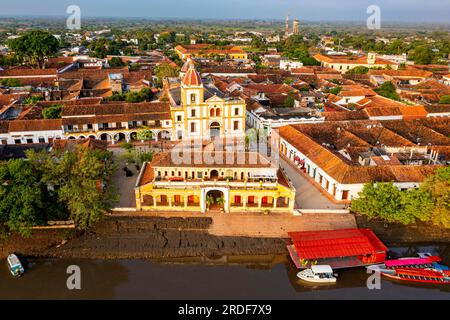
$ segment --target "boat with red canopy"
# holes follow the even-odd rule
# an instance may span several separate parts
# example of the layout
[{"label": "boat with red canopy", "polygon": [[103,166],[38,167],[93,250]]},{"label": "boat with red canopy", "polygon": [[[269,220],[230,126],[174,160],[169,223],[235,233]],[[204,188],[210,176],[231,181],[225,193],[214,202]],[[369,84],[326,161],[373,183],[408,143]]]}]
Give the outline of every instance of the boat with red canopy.
[{"label": "boat with red canopy", "polygon": [[343,229],[339,230],[308,231],[288,232],[291,242],[287,247],[292,260],[297,268],[301,269],[309,267],[314,264],[329,265],[334,269],[365,266],[375,264],[379,264],[385,261],[387,251],[387,247],[382,243],[370,229]]}]

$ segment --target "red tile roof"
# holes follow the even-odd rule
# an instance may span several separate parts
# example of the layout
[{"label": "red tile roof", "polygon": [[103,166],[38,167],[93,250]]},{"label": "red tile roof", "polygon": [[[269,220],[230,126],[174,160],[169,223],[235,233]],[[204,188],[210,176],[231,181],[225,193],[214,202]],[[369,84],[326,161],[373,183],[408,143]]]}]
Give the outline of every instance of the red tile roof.
[{"label": "red tile roof", "polygon": [[200,86],[202,85],[202,81],[200,75],[192,64],[191,64],[189,69],[184,76],[182,80],[182,83],[186,86]]}]

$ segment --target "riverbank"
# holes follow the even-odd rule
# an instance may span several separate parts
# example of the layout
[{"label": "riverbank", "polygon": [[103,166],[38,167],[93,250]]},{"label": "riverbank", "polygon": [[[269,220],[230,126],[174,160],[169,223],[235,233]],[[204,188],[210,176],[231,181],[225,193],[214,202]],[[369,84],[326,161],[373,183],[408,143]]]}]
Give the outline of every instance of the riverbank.
[{"label": "riverbank", "polygon": [[371,228],[375,233],[386,245],[390,245],[410,243],[450,243],[450,229],[440,228],[431,224],[419,223],[407,226],[394,223],[386,223],[382,221],[370,220],[363,216],[355,216],[356,222],[359,228]]},{"label": "riverbank", "polygon": [[4,257],[11,252],[15,252],[23,256],[34,257],[81,258],[114,259],[198,257],[217,257],[225,255],[250,255],[285,254],[286,239],[278,238],[246,237],[238,236],[218,236],[210,234],[208,230],[212,222],[212,218],[146,217],[107,217],[90,232],[81,234],[72,234],[61,230],[43,231],[39,230],[33,233],[33,237],[24,239],[17,235],[12,235],[8,240],[3,242],[0,251],[0,256]]},{"label": "riverbank", "polygon": [[[37,258],[49,257],[54,258],[124,259],[156,259],[193,257],[214,259],[221,256],[268,255],[287,255],[286,246],[288,240],[286,236],[267,236],[267,233],[260,232],[266,236],[258,236],[256,232],[249,233],[253,236],[229,235],[223,230],[235,230],[239,224],[235,221],[227,226],[230,217],[221,217],[218,221],[212,217],[188,217],[174,216],[170,217],[150,216],[108,216],[91,231],[87,233],[78,233],[74,230],[61,229],[39,230],[34,230],[31,238],[23,238],[16,234],[11,235],[7,240],[0,240],[0,258],[4,258],[13,251],[21,256]],[[420,243],[450,243],[450,230],[441,229],[430,225],[421,224],[412,226],[404,226],[396,224],[387,224],[377,221],[370,221],[363,217],[356,215],[356,225],[361,228],[371,228],[386,245],[393,246],[397,244]],[[265,216],[258,218],[263,221],[258,225],[261,231],[268,223]],[[308,225],[291,226],[290,230],[307,230]],[[241,221],[241,229],[248,226],[251,221],[245,219]],[[319,225],[315,228],[330,229],[329,224]],[[279,231],[279,226],[272,226],[274,234]],[[308,217],[310,225],[314,225],[315,219]],[[247,229],[253,230],[257,227],[253,225]]]}]

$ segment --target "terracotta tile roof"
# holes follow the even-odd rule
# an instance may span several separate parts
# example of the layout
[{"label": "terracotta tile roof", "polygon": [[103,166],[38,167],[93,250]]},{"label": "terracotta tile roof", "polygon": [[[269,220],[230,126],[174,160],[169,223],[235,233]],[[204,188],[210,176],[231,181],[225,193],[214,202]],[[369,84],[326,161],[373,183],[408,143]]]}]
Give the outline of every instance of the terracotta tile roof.
[{"label": "terracotta tile roof", "polygon": [[[154,169],[149,163],[145,163],[145,167],[143,168],[143,172],[137,184],[138,186],[142,186],[152,182],[154,179]],[[159,157],[157,153],[154,157],[154,159]]]},{"label": "terracotta tile roof", "polygon": [[301,124],[294,126],[284,126],[279,129],[280,136],[302,153],[334,179],[342,184],[355,184],[373,182],[387,182],[391,181],[404,182],[421,182],[427,176],[433,173],[437,166],[428,165],[424,166],[387,165],[381,166],[360,166],[354,165],[316,142],[301,131]]},{"label": "terracotta tile roof", "polygon": [[18,77],[35,76],[39,76],[56,77],[57,73],[57,69],[56,68],[46,69],[42,69],[20,68],[9,68],[11,69],[0,70],[0,77]]},{"label": "terracotta tile roof", "polygon": [[322,112],[322,116],[325,116],[325,121],[334,121],[355,120],[368,120],[369,118],[366,112],[362,110],[355,110],[357,111],[352,111],[332,112]]},{"label": "terracotta tile roof", "polygon": [[0,121],[0,133],[8,133],[9,123],[11,121],[1,120]]},{"label": "terracotta tile roof", "polygon": [[60,150],[74,150],[79,146],[83,148],[89,149],[92,150],[102,150],[106,151],[107,149],[107,141],[90,139],[60,139],[58,140],[54,140],[52,146],[53,149]]},{"label": "terracotta tile roof", "polygon": [[367,113],[369,117],[377,117],[396,116],[401,116],[403,115],[400,109],[401,108],[394,106],[396,107],[374,107],[366,108],[364,109],[366,113]]},{"label": "terracotta tile roof", "polygon": [[[187,163],[178,163],[178,159],[174,159],[171,153],[162,153],[157,157],[155,157],[151,163],[151,167],[194,167],[217,168],[272,168],[276,167],[265,158],[258,153],[254,152],[232,153],[232,154],[224,152],[213,152],[211,153],[198,151],[200,152],[191,152],[187,159],[182,159],[183,154],[180,154],[180,160],[185,161],[187,160]],[[208,159],[213,159],[213,161],[208,161]]]},{"label": "terracotta tile roof", "polygon": [[11,132],[40,131],[62,130],[62,123],[61,119],[41,119],[39,120],[17,120],[9,121],[9,127],[8,131]]},{"label": "terracotta tile roof", "polygon": [[62,117],[80,116],[87,115],[104,115],[127,114],[136,114],[159,113],[163,113],[170,112],[170,104],[166,102],[152,102],[130,103],[125,103],[120,103],[103,104],[87,105],[68,105],[64,107],[62,113]]},{"label": "terracotta tile roof", "polygon": [[371,75],[386,75],[391,77],[410,78],[429,78],[433,76],[433,73],[425,70],[416,69],[416,68],[411,67],[404,70],[369,70],[368,74]]},{"label": "terracotta tile roof", "polygon": [[404,105],[406,106],[400,106],[399,108],[403,116],[403,119],[412,119],[423,118],[427,116],[427,112],[423,105],[412,106],[408,106]]}]

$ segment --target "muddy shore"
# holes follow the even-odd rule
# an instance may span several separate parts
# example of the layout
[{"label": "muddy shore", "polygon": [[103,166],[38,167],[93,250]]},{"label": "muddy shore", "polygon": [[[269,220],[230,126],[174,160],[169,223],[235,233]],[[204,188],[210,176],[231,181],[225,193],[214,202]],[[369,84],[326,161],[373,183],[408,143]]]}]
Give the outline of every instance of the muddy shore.
[{"label": "muddy shore", "polygon": [[[90,232],[81,234],[71,230],[35,230],[31,238],[23,238],[15,234],[11,235],[7,240],[0,240],[0,258],[6,257],[9,253],[14,252],[26,257],[85,258],[108,259],[152,258],[217,257],[228,255],[273,255],[286,254],[286,244],[289,239],[275,238],[248,237],[214,236],[207,232],[212,222],[211,218],[203,217],[194,218],[134,217],[107,217]],[[450,230],[442,229],[423,224],[405,226],[368,220],[358,216],[356,220],[359,228],[371,228],[386,245],[391,245],[413,243],[450,243]]]},{"label": "muddy shore", "polygon": [[146,258],[162,258],[195,257],[199,256],[214,257],[226,255],[250,255],[285,254],[286,240],[277,238],[221,237],[208,234],[207,229],[212,222],[211,218],[166,218],[160,217],[120,218],[106,218],[89,233],[77,234],[64,231],[35,231],[31,238],[24,239],[17,235],[12,235],[8,241],[1,243],[0,256],[4,257],[12,251],[24,256],[35,257],[82,258],[115,259]]}]

